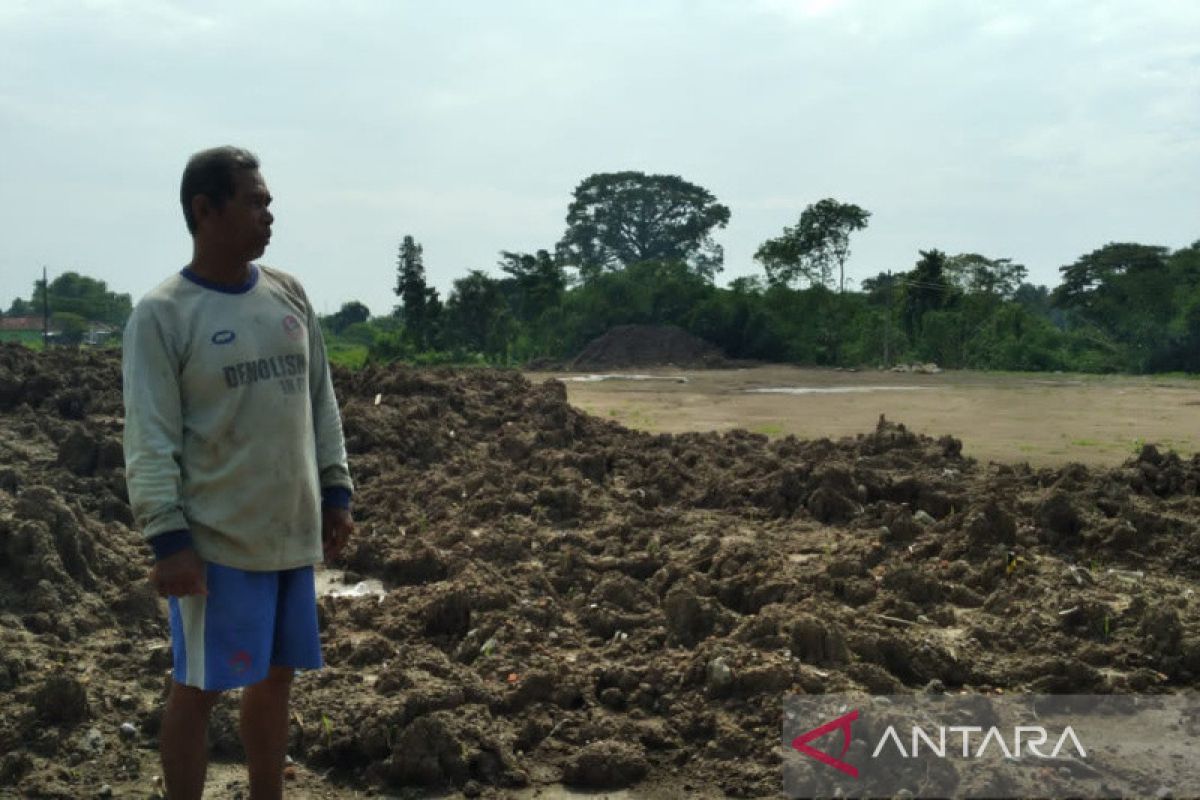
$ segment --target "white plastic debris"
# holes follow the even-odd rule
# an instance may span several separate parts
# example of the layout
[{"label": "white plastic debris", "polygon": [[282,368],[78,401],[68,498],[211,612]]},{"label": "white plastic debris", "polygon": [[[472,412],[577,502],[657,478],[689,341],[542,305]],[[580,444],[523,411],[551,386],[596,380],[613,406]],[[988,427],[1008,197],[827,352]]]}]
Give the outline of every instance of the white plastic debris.
[{"label": "white plastic debris", "polygon": [[378,597],[381,603],[386,593],[381,582],[375,579],[368,579],[357,583],[352,586],[334,588],[329,591],[329,596],[341,598],[357,598],[374,596]]},{"label": "white plastic debris", "polygon": [[1140,583],[1145,577],[1145,573],[1141,570],[1127,570],[1110,568],[1106,570],[1106,574],[1110,575],[1128,583]]}]

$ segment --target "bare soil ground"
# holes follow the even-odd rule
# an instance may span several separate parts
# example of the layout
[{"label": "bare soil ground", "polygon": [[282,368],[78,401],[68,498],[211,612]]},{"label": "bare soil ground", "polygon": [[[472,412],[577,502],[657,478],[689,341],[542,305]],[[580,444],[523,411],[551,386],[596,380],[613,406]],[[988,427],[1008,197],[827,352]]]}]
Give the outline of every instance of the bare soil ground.
[{"label": "bare soil ground", "polygon": [[[979,460],[1049,466],[1076,462],[1094,466],[1117,466],[1150,441],[1189,455],[1200,445],[1200,382],[1183,378],[949,371],[934,375],[872,371],[853,372],[765,366],[730,370],[683,370],[668,368],[609,370],[616,374],[640,373],[665,380],[578,381],[589,373],[529,373],[533,381],[559,376],[566,381],[570,402],[584,411],[639,429],[655,432],[722,431],[741,428],[775,438],[789,434],[802,438],[839,437],[869,430],[882,414],[926,435],[952,435],[964,441],[964,453]],[[818,391],[803,394],[755,393],[765,389],[791,387]]]},{"label": "bare soil ground", "polygon": [[601,370],[642,366],[672,365],[682,368],[707,368],[732,366],[715,346],[692,335],[677,326],[665,325],[623,325],[612,328],[591,342],[564,368],[574,370]]},{"label": "bare soil ground", "polygon": [[[327,667],[297,680],[289,752],[296,763],[289,782],[292,797],[562,797],[567,788],[630,797],[777,797],[781,785],[780,706],[786,692],[1179,692],[1195,688],[1200,669],[1196,587],[1200,564],[1200,461],[1148,446],[1112,467],[981,464],[952,435],[925,436],[873,414],[853,436],[801,438],[741,431],[652,435],[572,407],[565,385],[492,370],[417,370],[395,367],[337,373],[361,530],[331,584],[379,586],[383,593],[323,597],[319,605]],[[146,586],[147,550],[132,527],[120,454],[120,373],[114,355],[0,348],[0,795],[34,797],[153,796],[161,702],[170,662],[163,605]],[[219,707],[210,734],[216,765],[208,796],[235,797],[245,792],[232,696]],[[1045,786],[1030,783],[1013,791],[1035,797]]]}]

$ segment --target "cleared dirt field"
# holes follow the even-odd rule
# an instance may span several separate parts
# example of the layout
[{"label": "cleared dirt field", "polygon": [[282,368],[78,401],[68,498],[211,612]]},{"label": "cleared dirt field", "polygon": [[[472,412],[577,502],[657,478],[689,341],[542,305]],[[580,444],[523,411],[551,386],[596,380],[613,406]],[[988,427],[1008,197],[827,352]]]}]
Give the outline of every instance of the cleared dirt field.
[{"label": "cleared dirt field", "polygon": [[[784,699],[791,694],[1075,694],[1192,693],[1200,677],[1200,457],[1183,459],[1148,445],[1126,458],[1135,440],[1191,427],[1187,382],[819,373],[777,369],[691,375],[689,382],[560,382],[495,370],[416,369],[393,365],[334,371],[355,492],[357,534],[322,580],[318,609],[325,668],[296,678],[289,731],[288,797],[563,798],[574,789],[609,798],[778,797],[784,769],[816,774],[781,734]],[[164,605],[145,580],[150,558],[128,503],[121,444],[123,410],[117,353],[0,345],[0,797],[159,797],[157,739],[172,660]],[[1079,779],[1030,763],[1005,796],[1149,796],[1194,796],[1169,784],[1158,761],[1131,759],[1116,773]],[[209,732],[213,767],[207,797],[246,797],[234,695],[218,703]],[[1007,458],[996,429],[1049,457],[1108,457],[1121,466],[989,464],[963,457],[961,434],[973,455]],[[649,434],[617,423],[652,429],[747,427],[759,432]],[[929,796],[923,765],[900,774],[910,796]],[[978,786],[976,771],[951,765],[947,777]],[[938,435],[932,438],[878,419],[880,412]],[[746,390],[788,387],[808,394],[753,394]]]},{"label": "cleared dirt field", "polygon": [[[1071,462],[1114,467],[1138,452],[1142,443],[1153,442],[1187,456],[1195,451],[1200,417],[1200,382],[1183,378],[949,371],[934,375],[882,372],[853,372],[766,366],[739,370],[654,370],[641,373],[655,380],[589,380],[581,373],[538,373],[530,378],[559,377],[567,384],[569,402],[584,411],[652,432],[721,431],[738,427],[775,437],[791,434],[804,439],[850,435],[873,430],[880,415],[931,436],[950,434],[964,441],[964,454],[982,461],[1027,462],[1035,466],[1054,466]],[[800,390],[793,393],[766,392],[773,389]]]}]

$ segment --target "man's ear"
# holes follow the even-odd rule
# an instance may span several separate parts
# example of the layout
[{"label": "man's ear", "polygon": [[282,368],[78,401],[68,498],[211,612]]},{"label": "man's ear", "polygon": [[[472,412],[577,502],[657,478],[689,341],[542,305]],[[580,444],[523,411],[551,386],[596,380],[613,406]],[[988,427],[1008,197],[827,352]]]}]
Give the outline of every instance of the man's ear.
[{"label": "man's ear", "polygon": [[193,217],[198,228],[202,222],[213,215],[215,210],[210,198],[206,195],[202,194],[195,194],[191,200],[191,206]]}]

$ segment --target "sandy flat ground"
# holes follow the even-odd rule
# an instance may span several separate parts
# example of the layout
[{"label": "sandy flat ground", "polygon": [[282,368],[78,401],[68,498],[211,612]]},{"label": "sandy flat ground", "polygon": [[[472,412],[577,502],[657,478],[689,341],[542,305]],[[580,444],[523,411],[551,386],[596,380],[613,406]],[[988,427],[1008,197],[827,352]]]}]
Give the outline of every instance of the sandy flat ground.
[{"label": "sandy flat ground", "polygon": [[[963,440],[965,453],[982,461],[1027,462],[1037,466],[1079,462],[1091,465],[1118,465],[1148,441],[1190,457],[1200,439],[1200,382],[1183,378],[949,371],[934,375],[872,371],[853,372],[774,366],[730,370],[658,369],[614,374],[650,376],[651,380],[582,380],[584,373],[527,373],[535,381],[553,377],[566,381],[570,401],[577,407],[632,427],[656,432],[717,431],[740,427],[774,437],[792,434],[802,438],[836,437],[870,431],[881,414],[928,435],[950,434]],[[795,393],[766,393],[771,389],[785,389]]]}]

